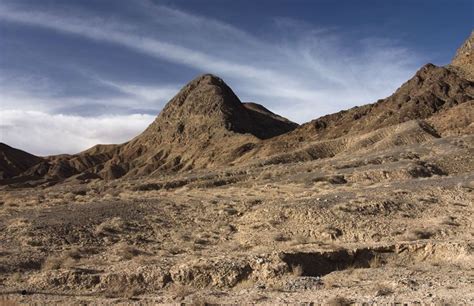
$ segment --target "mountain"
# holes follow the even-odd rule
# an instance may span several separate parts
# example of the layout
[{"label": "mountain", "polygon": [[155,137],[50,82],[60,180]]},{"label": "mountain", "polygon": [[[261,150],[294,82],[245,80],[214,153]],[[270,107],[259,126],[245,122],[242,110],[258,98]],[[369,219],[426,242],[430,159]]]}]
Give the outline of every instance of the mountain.
[{"label": "mountain", "polygon": [[20,150],[11,147],[3,143],[0,143],[0,180],[10,179],[17,176],[21,174],[35,165],[42,162],[42,158],[36,156]]},{"label": "mountain", "polygon": [[443,67],[427,64],[390,96],[373,103],[321,117],[300,126],[255,103],[242,103],[233,91],[222,79],[210,74],[201,75],[183,87],[175,97],[170,100],[154,121],[144,132],[126,143],[118,145],[99,145],[75,155],[62,155],[40,158],[4,145],[0,147],[3,158],[1,172],[3,183],[9,183],[8,179],[15,178],[19,181],[35,179],[39,182],[58,182],[68,179],[111,179],[149,175],[158,175],[171,172],[255,163],[259,164],[301,161],[329,157],[337,154],[424,142],[442,136],[473,133],[474,109],[474,91],[472,75],[473,56],[472,52],[473,34],[471,34],[449,65]]},{"label": "mountain", "polygon": [[419,133],[428,132],[422,126],[428,124],[440,135],[472,133],[474,118],[474,82],[466,76],[473,69],[468,65],[459,63],[473,63],[473,53],[467,51],[468,46],[472,51],[472,33],[450,65],[439,67],[432,64],[427,64],[417,71],[415,75],[387,98],[379,100],[375,103],[353,108],[318,118],[302,125],[291,132],[274,138],[258,147],[247,159],[290,161],[313,159],[328,157],[357,148],[350,145],[354,143],[353,139],[360,138],[377,130],[399,125],[412,120],[422,120]]},{"label": "mountain", "polygon": [[468,38],[461,47],[457,50],[456,54],[451,63],[451,66],[455,68],[463,74],[468,80],[474,81],[474,57],[473,53],[474,43],[474,30]]},{"label": "mountain", "polygon": [[299,125],[273,113],[261,105],[254,103],[242,103],[232,90],[222,79],[210,74],[206,74],[196,78],[181,89],[175,97],[170,100],[152,124],[142,133],[130,141],[120,145],[99,145],[75,155],[61,155],[48,157],[40,160],[30,167],[24,167],[12,174],[58,181],[72,177],[80,179],[96,178],[113,179],[125,176],[137,176],[150,174],[210,167],[227,164],[249,151],[260,141],[286,133],[296,128]]},{"label": "mountain", "polygon": [[[270,138],[296,128],[297,124],[274,114],[262,106],[254,103],[243,104],[228,85],[222,79],[210,74],[206,74],[199,77],[189,83],[168,103],[152,125],[139,137],[144,138],[153,138],[165,130],[170,128],[173,132],[171,136],[182,140],[189,136],[193,137],[196,132],[224,129],[233,132],[243,134],[251,134],[260,139]],[[201,130],[196,129],[199,125]],[[176,129],[178,134],[173,133]]]},{"label": "mountain", "polygon": [[130,175],[145,175],[158,171],[175,171],[209,167],[226,164],[238,157],[260,140],[270,138],[290,131],[297,127],[297,124],[274,114],[267,110],[263,106],[243,104],[230,88],[223,80],[210,74],[206,74],[198,77],[185,86],[164,108],[155,120],[144,132],[121,147],[111,160],[106,163],[101,175],[107,177],[117,177],[125,174]]}]

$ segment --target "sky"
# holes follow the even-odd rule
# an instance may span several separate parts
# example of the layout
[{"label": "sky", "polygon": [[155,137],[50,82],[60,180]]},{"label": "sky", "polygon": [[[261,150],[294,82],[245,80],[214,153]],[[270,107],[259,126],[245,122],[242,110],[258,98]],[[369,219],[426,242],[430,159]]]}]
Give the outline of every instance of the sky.
[{"label": "sky", "polygon": [[203,73],[212,73],[222,78],[244,102],[256,102],[298,123],[303,123],[329,113],[373,102],[390,95],[423,65],[430,62],[440,66],[449,63],[456,50],[473,30],[474,1],[470,0],[241,0],[128,0],[0,0],[0,142],[39,155],[76,153],[99,143],[122,143],[136,136],[149,125],[167,102],[188,82]]}]

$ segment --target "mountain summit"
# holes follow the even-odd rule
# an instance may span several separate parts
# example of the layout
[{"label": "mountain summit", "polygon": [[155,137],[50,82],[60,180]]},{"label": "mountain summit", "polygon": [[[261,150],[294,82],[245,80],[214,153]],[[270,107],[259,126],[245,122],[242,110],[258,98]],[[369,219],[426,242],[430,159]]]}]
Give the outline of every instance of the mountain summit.
[{"label": "mountain summit", "polygon": [[255,104],[243,104],[230,88],[222,79],[210,74],[206,74],[196,78],[181,89],[177,95],[170,100],[152,124],[141,134],[122,147],[115,158],[109,162],[123,169],[118,173],[129,173],[129,175],[144,175],[158,170],[161,171],[199,168],[225,164],[239,157],[246,150],[238,149],[242,146],[250,147],[261,140],[279,135],[295,129],[298,125],[269,111],[262,106]]},{"label": "mountain summit", "polygon": [[273,137],[287,132],[296,128],[297,124],[275,115],[260,105],[258,109],[247,104],[243,104],[228,85],[221,79],[211,74],[206,74],[196,78],[185,86],[165,107],[156,119],[139,138],[151,138],[158,141],[170,141],[170,135],[176,142],[185,142],[191,140],[199,134],[205,133],[212,137],[219,130],[225,130],[231,132],[243,134],[250,134],[261,139]]}]

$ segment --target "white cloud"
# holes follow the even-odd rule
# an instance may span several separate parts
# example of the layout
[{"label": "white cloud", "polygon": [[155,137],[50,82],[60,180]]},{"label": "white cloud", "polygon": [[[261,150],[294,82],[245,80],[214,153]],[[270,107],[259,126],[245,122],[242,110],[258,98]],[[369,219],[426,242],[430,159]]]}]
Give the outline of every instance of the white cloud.
[{"label": "white cloud", "polygon": [[[58,90],[58,86],[51,80],[46,77],[32,76],[27,77],[15,75],[10,73],[8,78],[4,76],[0,76],[0,109],[11,109],[32,110],[53,113],[61,110],[67,114],[83,106],[101,106],[105,109],[112,111],[117,110],[121,113],[128,113],[127,110],[142,109],[156,110],[156,113],[162,107],[179,91],[180,87],[178,86],[160,84],[152,85],[138,85],[133,83],[119,82],[104,79],[97,76],[92,72],[78,71],[84,74],[98,84],[108,87],[117,91],[117,94],[110,96],[95,95],[85,96],[66,96]],[[89,112],[93,113],[94,109]]]},{"label": "white cloud", "polygon": [[[215,73],[225,79],[243,101],[253,101],[263,104],[270,109],[300,123],[343,109],[372,102],[389,95],[413,74],[420,63],[420,58],[408,49],[391,40],[368,37],[351,45],[346,43],[342,29],[322,29],[286,18],[275,19],[275,33],[281,33],[280,37],[271,40],[263,39],[224,22],[162,6],[158,6],[147,0],[140,0],[135,8],[144,16],[138,23],[132,23],[128,20],[97,16],[90,12],[50,10],[24,10],[0,4],[0,18],[7,21],[41,27],[67,34],[76,35],[96,41],[112,43],[163,60],[176,64],[176,70],[181,65],[205,72]],[[160,85],[152,86],[142,84],[119,82],[92,75],[91,79],[120,91],[124,97],[110,97],[99,102],[117,106],[144,108],[163,104],[177,92],[179,86]],[[32,110],[39,111],[45,116],[64,102],[71,106],[84,104],[84,97],[68,97],[59,99],[52,97],[41,98],[34,95],[42,88],[32,91],[26,81],[23,86],[0,88],[6,101],[0,108],[28,111]],[[72,153],[78,146],[76,142],[57,143],[59,147]],[[81,141],[89,145],[100,141],[88,134]],[[104,142],[114,142],[114,137],[108,138],[104,136],[99,139]],[[23,138],[29,137],[25,118]],[[49,151],[40,147],[39,143],[35,150]],[[14,130],[21,136],[21,127]],[[98,101],[88,99],[91,105]],[[61,130],[58,126],[55,133]]]},{"label": "white cloud", "polygon": [[[316,110],[323,104],[335,105],[332,109],[336,111],[340,104],[350,106],[369,102],[388,95],[402,83],[414,70],[416,57],[405,49],[388,42],[375,44],[369,39],[361,42],[360,46],[345,47],[337,33],[311,29],[306,26],[293,25],[291,35],[276,42],[266,42],[229,25],[221,22],[158,6],[153,6],[148,1],[143,1],[147,8],[146,13],[160,16],[153,22],[161,23],[162,27],[150,28],[150,24],[144,24],[142,29],[137,25],[131,25],[117,22],[112,19],[105,20],[98,17],[89,18],[39,11],[33,12],[16,10],[6,7],[0,7],[0,18],[7,20],[44,27],[97,40],[115,43],[145,54],[207,72],[215,73],[230,81],[240,95],[246,100],[256,100],[262,98],[270,108],[285,102],[295,104],[306,109],[306,116],[290,118],[300,122],[325,114]],[[180,44],[164,40],[160,37],[175,38]],[[170,27],[175,29],[169,37]],[[339,97],[343,100],[337,100],[333,97]]]},{"label": "white cloud", "polygon": [[240,76],[270,76],[271,72],[255,68],[250,65],[239,64],[212,57],[205,53],[156,39],[131,32],[128,28],[98,19],[85,20],[84,18],[77,18],[73,16],[64,17],[52,15],[45,12],[33,12],[12,10],[0,7],[0,18],[6,20],[53,29],[57,31],[80,35],[92,39],[116,43],[147,54],[153,56],[200,69],[207,69],[224,73],[231,73]]},{"label": "white cloud", "polygon": [[114,88],[125,94],[131,95],[135,97],[145,101],[154,103],[158,101],[168,101],[177,94],[180,88],[176,86],[146,86],[119,82],[109,81],[111,80],[98,79],[99,82],[103,84]]},{"label": "white cloud", "polygon": [[128,115],[105,116],[93,117],[86,117],[56,114],[52,114],[36,111],[10,110],[0,110],[0,141],[34,154],[43,155],[66,153],[76,153],[91,147],[96,144],[117,143],[122,143],[128,141],[146,128],[153,120],[155,116],[138,114]]}]

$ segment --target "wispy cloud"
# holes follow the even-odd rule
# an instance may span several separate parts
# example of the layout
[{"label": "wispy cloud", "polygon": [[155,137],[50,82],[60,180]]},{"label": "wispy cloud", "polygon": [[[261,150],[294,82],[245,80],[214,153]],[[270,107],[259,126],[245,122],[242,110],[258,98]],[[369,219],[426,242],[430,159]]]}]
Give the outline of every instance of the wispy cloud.
[{"label": "wispy cloud", "polygon": [[[263,103],[271,109],[300,123],[331,112],[361,104],[369,103],[389,95],[414,72],[420,61],[418,56],[397,42],[387,39],[367,37],[347,43],[344,30],[318,28],[287,18],[275,18],[273,26],[280,35],[267,40],[221,21],[158,5],[146,0],[140,0],[134,8],[143,18],[138,22],[74,10],[23,10],[13,5],[0,5],[0,20],[17,24],[30,25],[77,37],[86,38],[99,43],[106,42],[176,65],[176,70],[186,66],[197,71],[214,73],[224,78],[243,100]],[[118,97],[110,97],[109,104],[118,107],[135,106],[129,108],[150,108],[155,101],[170,98],[179,85],[154,85],[112,80],[91,74],[97,83],[114,89],[123,95]],[[47,106],[55,103],[32,97],[34,102],[27,102],[29,96],[17,90],[9,97],[16,105],[24,110],[39,110],[50,112]],[[81,97],[69,97],[70,105],[80,104]],[[108,102],[88,101],[90,105]]]},{"label": "wispy cloud", "polygon": [[270,71],[260,70],[249,65],[234,63],[221,59],[212,57],[205,53],[149,37],[134,33],[122,25],[115,24],[108,21],[97,19],[88,20],[71,16],[58,16],[52,15],[46,12],[38,12],[18,11],[2,8],[0,8],[0,19],[53,29],[57,31],[79,35],[100,41],[116,43],[135,50],[160,58],[181,64],[188,65],[200,69],[207,69],[224,73],[234,74],[238,76],[247,76],[251,77],[264,76],[270,76]]},{"label": "wispy cloud", "polygon": [[150,102],[156,105],[157,102],[168,101],[178,92],[180,88],[176,86],[171,86],[167,85],[161,86],[150,86],[131,84],[130,83],[116,82],[110,80],[98,79],[97,81],[105,85],[112,87],[125,94],[127,94],[137,98],[141,101],[145,101]]},{"label": "wispy cloud", "polygon": [[1,101],[0,106],[0,110],[31,110],[49,113],[57,113],[82,115],[87,116],[113,115],[120,114],[141,113],[140,110],[147,110],[152,111],[155,115],[179,90],[179,86],[164,85],[148,86],[102,79],[93,79],[98,83],[117,92],[113,95],[68,96],[61,92],[57,91],[52,81],[45,78],[17,78],[10,80],[0,80]]},{"label": "wispy cloud", "polygon": [[[336,34],[319,33],[308,29],[290,40],[282,41],[278,44],[258,43],[256,39],[230,26],[210,19],[206,19],[163,7],[156,6],[155,12],[160,12],[175,24],[181,24],[181,31],[176,31],[172,34],[184,44],[192,44],[188,46],[177,45],[146,34],[132,27],[96,17],[89,20],[73,16],[53,15],[47,12],[29,12],[13,10],[6,8],[0,8],[0,18],[84,36],[95,40],[112,42],[161,59],[188,66],[204,71],[210,71],[248,85],[251,94],[261,92],[276,92],[272,95],[277,98],[302,100],[308,102],[308,93],[315,93],[326,85],[340,86],[346,88],[352,88],[353,83],[363,87],[372,85],[371,77],[378,82],[379,70],[391,71],[391,79],[386,83],[392,83],[407,75],[406,61],[414,56],[406,51],[408,50],[387,44],[364,50],[344,50],[338,43]],[[200,30],[200,44],[192,45],[197,35],[190,35],[185,32],[193,27]],[[234,46],[241,46],[237,49],[219,48],[219,46],[228,44],[230,40]],[[215,33],[222,33],[228,37],[220,41],[220,37],[214,37]],[[331,103],[331,97],[326,101],[313,101],[313,103]],[[207,49],[199,52],[200,46],[211,46]],[[222,53],[223,49],[226,53],[219,56],[214,53]],[[164,31],[157,31],[158,35]],[[379,91],[378,88],[370,88]]]}]

